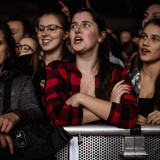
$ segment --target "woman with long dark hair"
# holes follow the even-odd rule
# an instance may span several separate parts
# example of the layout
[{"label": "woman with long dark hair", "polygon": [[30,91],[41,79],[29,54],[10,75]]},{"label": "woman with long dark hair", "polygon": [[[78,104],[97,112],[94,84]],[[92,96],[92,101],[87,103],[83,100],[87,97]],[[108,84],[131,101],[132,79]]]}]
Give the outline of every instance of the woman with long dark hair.
[{"label": "woman with long dark hair", "polygon": [[79,125],[88,123],[105,124],[111,124],[119,127],[130,128],[134,126],[138,115],[138,108],[136,99],[133,95],[133,89],[131,88],[130,79],[125,68],[119,65],[115,65],[109,62],[109,48],[107,40],[105,24],[103,18],[93,10],[88,8],[82,8],[75,13],[71,21],[70,32],[69,37],[71,42],[71,46],[76,57],[63,61],[62,60],[51,63],[46,67],[47,73],[45,93],[46,93],[46,109],[49,117],[56,125]]},{"label": "woman with long dark hair", "polygon": [[145,25],[143,29],[142,28],[142,32],[139,45],[139,54],[135,57],[134,58],[134,63],[132,63],[133,68],[132,71],[132,75],[131,77],[133,86],[137,94],[138,100],[138,104],[140,109],[140,113],[138,117],[137,124],[160,124],[160,100],[159,102],[160,94],[160,88],[159,84],[160,80],[160,19],[154,19],[145,23]]}]

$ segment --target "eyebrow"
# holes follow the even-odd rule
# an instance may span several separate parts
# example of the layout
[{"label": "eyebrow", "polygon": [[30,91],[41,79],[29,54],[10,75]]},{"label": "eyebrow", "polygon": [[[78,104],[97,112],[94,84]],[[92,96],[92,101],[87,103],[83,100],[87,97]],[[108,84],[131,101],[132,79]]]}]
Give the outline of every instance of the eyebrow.
[{"label": "eyebrow", "polygon": [[160,36],[158,35],[153,34],[152,36],[154,36],[160,38]]},{"label": "eyebrow", "polygon": [[[84,23],[88,23],[92,24],[92,22],[88,21],[81,21]],[[73,22],[70,24],[74,24],[79,22]]]},{"label": "eyebrow", "polygon": [[[160,38],[160,36],[155,34],[153,34],[151,35],[159,38]],[[148,34],[144,32],[142,32],[141,35],[145,34],[146,35]]]}]

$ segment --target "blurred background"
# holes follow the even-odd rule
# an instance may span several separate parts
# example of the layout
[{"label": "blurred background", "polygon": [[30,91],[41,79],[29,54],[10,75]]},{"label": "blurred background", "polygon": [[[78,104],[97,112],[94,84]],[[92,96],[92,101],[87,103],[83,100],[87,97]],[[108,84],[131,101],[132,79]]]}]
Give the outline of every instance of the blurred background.
[{"label": "blurred background", "polygon": [[[125,29],[132,29],[136,30],[140,28],[141,26],[141,22],[143,15],[144,12],[148,6],[149,5],[155,1],[153,0],[89,0],[91,7],[96,10],[101,14],[102,14],[106,22],[107,26],[115,31],[117,31]],[[0,6],[0,11],[1,19],[5,19],[11,16],[12,15],[22,15],[29,19],[29,20],[34,26],[34,22],[39,12],[45,8],[50,7],[56,7],[60,8],[62,7],[58,4],[57,0],[2,0]],[[82,6],[86,6],[85,4],[85,0],[62,0],[69,8],[71,13],[75,12],[74,11]]]}]

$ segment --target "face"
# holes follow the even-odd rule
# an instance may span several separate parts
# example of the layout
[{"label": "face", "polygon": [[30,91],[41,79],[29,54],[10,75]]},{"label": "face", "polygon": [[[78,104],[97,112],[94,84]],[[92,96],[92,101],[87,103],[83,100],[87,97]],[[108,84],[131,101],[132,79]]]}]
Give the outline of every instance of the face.
[{"label": "face", "polygon": [[9,53],[7,52],[8,48],[8,46],[7,46],[3,32],[0,30],[0,73],[4,65],[4,63],[6,59],[7,58]]},{"label": "face", "polygon": [[[49,27],[45,27],[44,31],[41,30],[43,29],[39,29],[42,32],[38,32],[38,29],[37,30],[37,35],[39,43],[41,47],[44,52],[54,52],[58,50],[61,50],[63,46],[63,41],[65,38],[66,34],[64,32],[63,27],[60,23],[58,19],[55,15],[51,14],[47,15],[43,15],[40,19],[39,22],[39,28],[45,26],[51,26],[49,29]],[[54,25],[59,26],[55,29],[50,28],[52,27],[53,26],[50,25]]]},{"label": "face", "polygon": [[8,23],[8,24],[10,28],[14,39],[15,39],[16,43],[20,43],[19,42],[22,38],[24,36],[23,25],[20,21],[11,21],[9,22]]},{"label": "face", "polygon": [[82,53],[90,51],[98,51],[99,44],[102,40],[102,38],[99,33],[97,24],[94,22],[92,16],[87,12],[82,12],[75,14],[72,20],[72,22],[70,30],[70,35],[71,46],[73,50],[77,53]]},{"label": "face", "polygon": [[140,57],[143,62],[149,63],[153,63],[159,61],[160,61],[160,27],[156,25],[152,24],[150,24],[146,26],[142,32],[142,34],[140,40],[139,47],[139,51]]},{"label": "face", "polygon": [[124,43],[129,41],[131,39],[131,35],[128,31],[124,31],[120,33],[120,40],[123,45]]},{"label": "face", "polygon": [[36,41],[34,39],[30,38],[26,37],[28,38],[22,38],[19,43],[19,47],[20,55],[18,56],[26,55],[27,54],[31,54],[35,52],[36,52],[37,46],[38,46]]},{"label": "face", "polygon": [[154,5],[149,6],[145,13],[144,14],[144,18],[142,22],[142,27],[144,27],[145,23],[149,21],[151,19],[160,19],[160,5],[156,4],[152,4]]}]

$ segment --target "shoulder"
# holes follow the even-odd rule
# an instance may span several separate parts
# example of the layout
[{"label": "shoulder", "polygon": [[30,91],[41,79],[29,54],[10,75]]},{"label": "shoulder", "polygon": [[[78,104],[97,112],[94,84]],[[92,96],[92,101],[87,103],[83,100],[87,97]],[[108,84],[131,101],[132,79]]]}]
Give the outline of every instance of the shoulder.
[{"label": "shoulder", "polygon": [[118,64],[113,64],[113,72],[126,73],[127,75],[127,70],[122,66]]},{"label": "shoulder", "polygon": [[25,84],[28,83],[32,83],[32,80],[30,76],[26,75],[22,74],[24,75],[21,75],[13,77],[13,84],[20,87],[20,86]]},{"label": "shoulder", "polygon": [[75,59],[71,58],[73,59],[61,60],[56,60],[50,63],[46,66],[46,70],[48,71],[55,70],[63,69],[67,70],[71,70],[75,68]]},{"label": "shoulder", "polygon": [[46,70],[49,70],[54,69],[52,70],[59,68],[65,68],[66,64],[67,66],[68,60],[56,60],[50,63],[46,66]]}]

